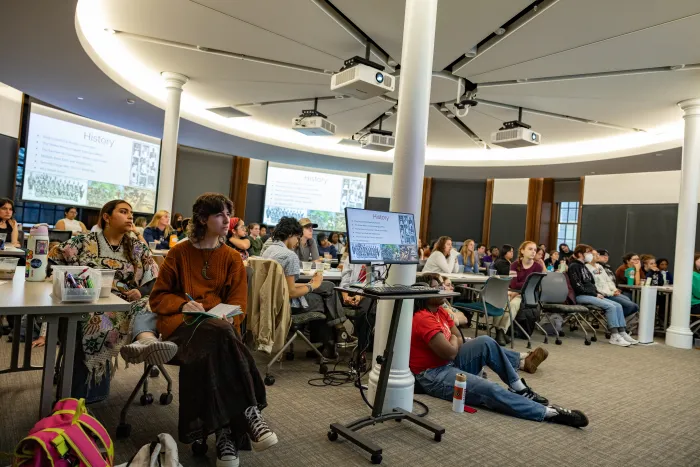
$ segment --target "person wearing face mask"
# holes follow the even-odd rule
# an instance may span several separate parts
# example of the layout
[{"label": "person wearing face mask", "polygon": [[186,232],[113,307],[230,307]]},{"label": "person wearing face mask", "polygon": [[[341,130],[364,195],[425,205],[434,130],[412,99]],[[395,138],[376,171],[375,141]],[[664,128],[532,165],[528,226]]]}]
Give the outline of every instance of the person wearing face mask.
[{"label": "person wearing face mask", "polygon": [[635,339],[631,338],[625,330],[626,324],[622,306],[618,303],[605,297],[598,292],[593,276],[585,264],[593,261],[593,248],[585,244],[580,244],[574,249],[568,271],[571,286],[574,292],[577,304],[596,306],[604,310],[609,329],[611,333],[610,344],[625,347],[638,343]]},{"label": "person wearing face mask", "polygon": [[622,294],[620,289],[618,289],[612,277],[608,274],[603,266],[599,263],[600,253],[593,249],[591,261],[585,265],[593,275],[597,291],[607,299],[617,302],[622,306],[623,310],[624,316],[627,317],[635,313],[639,312],[639,306],[626,296]]}]

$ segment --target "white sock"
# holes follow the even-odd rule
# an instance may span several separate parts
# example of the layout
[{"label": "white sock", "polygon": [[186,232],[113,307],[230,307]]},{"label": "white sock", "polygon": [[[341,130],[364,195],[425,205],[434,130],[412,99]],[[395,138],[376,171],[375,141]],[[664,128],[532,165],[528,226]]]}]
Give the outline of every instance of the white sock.
[{"label": "white sock", "polygon": [[518,379],[518,380],[512,383],[511,383],[510,387],[514,390],[518,392],[522,391],[526,389],[526,387],[523,383],[522,380]]},{"label": "white sock", "polygon": [[529,353],[522,353],[522,352],[518,355],[520,355],[519,365],[518,369],[521,370],[525,369],[524,368],[524,362],[527,357],[528,357]]},{"label": "white sock", "polygon": [[545,419],[551,418],[557,415],[558,412],[552,407],[547,406],[546,408]]},{"label": "white sock", "polygon": [[617,332],[615,332],[611,334],[611,339],[620,338],[621,338],[621,335]]}]

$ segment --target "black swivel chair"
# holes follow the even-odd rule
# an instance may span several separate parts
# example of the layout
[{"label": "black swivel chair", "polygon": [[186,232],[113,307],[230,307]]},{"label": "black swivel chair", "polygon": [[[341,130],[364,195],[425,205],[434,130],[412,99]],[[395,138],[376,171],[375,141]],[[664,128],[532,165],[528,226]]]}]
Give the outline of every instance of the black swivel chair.
[{"label": "black swivel chair", "polygon": [[[550,272],[542,279],[540,300],[542,312],[554,330],[556,337],[555,344],[561,345],[559,333],[551,319],[551,314],[556,313],[564,316],[564,323],[574,321],[578,322],[585,335],[584,345],[590,345],[591,342],[597,341],[596,330],[584,319],[583,315],[591,315],[591,311],[587,306],[567,304],[568,289],[566,278],[563,273],[555,272]],[[584,323],[588,323],[594,335],[589,339]]]}]

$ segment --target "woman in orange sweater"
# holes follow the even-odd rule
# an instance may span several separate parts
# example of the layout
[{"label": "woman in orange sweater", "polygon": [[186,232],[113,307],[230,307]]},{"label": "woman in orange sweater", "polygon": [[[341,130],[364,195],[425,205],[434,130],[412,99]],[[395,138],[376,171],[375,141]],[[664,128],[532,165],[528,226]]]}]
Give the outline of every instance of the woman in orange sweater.
[{"label": "woman in orange sweater", "polygon": [[251,439],[254,450],[263,450],[277,443],[277,438],[262,417],[259,409],[266,405],[265,387],[251,355],[240,339],[237,330],[244,315],[236,316],[233,324],[221,319],[187,317],[183,312],[199,312],[211,309],[221,303],[239,305],[245,311],[247,296],[247,277],[240,254],[224,245],[233,206],[231,201],[221,194],[205,193],[194,202],[192,220],[188,227],[188,240],[179,243],[169,251],[150,297],[151,310],[158,314],[158,328],[164,338],[178,344],[178,352],[173,361],[180,364],[180,393],[179,438],[182,443],[206,443],[207,435],[216,432],[217,467],[234,467],[240,465],[235,440],[246,431]]}]

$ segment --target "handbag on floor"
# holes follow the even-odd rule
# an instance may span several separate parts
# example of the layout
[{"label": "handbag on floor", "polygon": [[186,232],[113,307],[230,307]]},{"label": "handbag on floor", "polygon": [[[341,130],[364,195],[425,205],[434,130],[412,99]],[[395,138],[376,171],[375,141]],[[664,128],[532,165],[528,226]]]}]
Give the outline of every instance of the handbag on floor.
[{"label": "handbag on floor", "polygon": [[170,434],[166,433],[162,433],[158,435],[158,440],[143,446],[129,462],[122,464],[116,467],[183,467],[179,462],[177,444]]},{"label": "handbag on floor", "polygon": [[38,467],[50,465],[54,467],[67,467],[71,466],[90,467],[113,467],[114,449],[110,436],[98,420],[88,414],[84,400],[68,398],[58,401],[55,405],[52,414],[36,423],[27,436],[15,448],[13,467],[27,466]]}]

